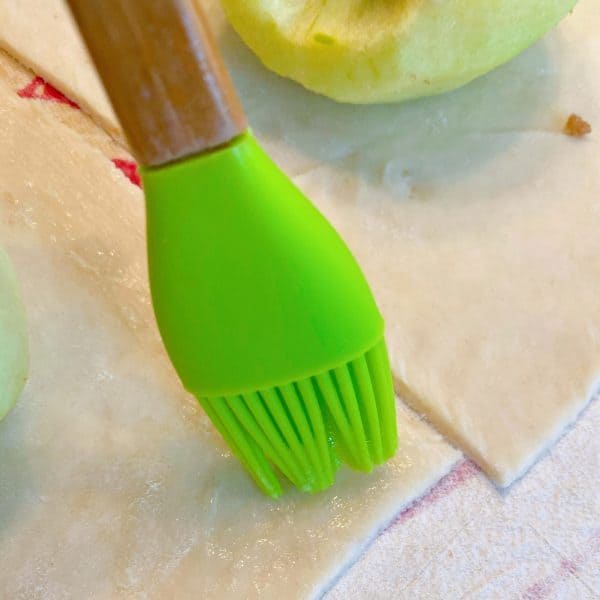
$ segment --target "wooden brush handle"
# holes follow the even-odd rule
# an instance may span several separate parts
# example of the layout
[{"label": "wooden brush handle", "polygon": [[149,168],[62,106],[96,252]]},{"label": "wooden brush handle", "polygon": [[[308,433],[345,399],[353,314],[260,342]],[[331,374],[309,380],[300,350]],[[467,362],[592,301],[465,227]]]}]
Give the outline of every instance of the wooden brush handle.
[{"label": "wooden brush handle", "polygon": [[145,166],[157,166],[225,144],[243,132],[247,126],[243,111],[203,14],[194,0],[67,0],[136,158]]}]

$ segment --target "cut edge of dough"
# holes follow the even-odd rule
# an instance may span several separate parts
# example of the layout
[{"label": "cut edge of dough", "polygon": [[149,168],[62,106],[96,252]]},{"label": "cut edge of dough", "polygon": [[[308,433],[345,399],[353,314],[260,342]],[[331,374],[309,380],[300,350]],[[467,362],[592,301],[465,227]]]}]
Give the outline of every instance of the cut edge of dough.
[{"label": "cut edge of dough", "polygon": [[[329,579],[325,579],[322,585],[314,587],[310,593],[309,598],[322,599],[345,575],[383,532],[393,524],[400,514],[423,498],[465,458],[462,452],[454,447],[455,452],[451,458],[445,462],[440,464],[438,469],[420,486],[415,488],[415,492],[411,500],[399,507],[393,507],[385,518],[381,520],[381,525],[377,530],[373,530],[367,538],[358,542],[354,546],[349,548],[349,552],[342,562],[342,568],[333,573]],[[406,412],[412,413],[413,418],[419,419],[419,415],[397,397],[397,401],[402,403],[406,408]]]},{"label": "cut edge of dough", "polygon": [[503,488],[510,486],[527,474],[529,470],[549,452],[571,429],[590,405],[596,400],[600,391],[600,378],[595,378],[585,394],[576,403],[565,405],[564,417],[556,421],[551,429],[544,435],[542,443],[522,461],[521,465],[510,474],[500,475],[499,480],[493,479],[498,485]]},{"label": "cut edge of dough", "polygon": [[587,392],[576,404],[565,406],[565,416],[554,423],[554,427],[543,437],[543,443],[537,445],[531,452],[527,454],[516,468],[505,472],[485,458],[483,454],[477,450],[469,440],[458,432],[440,415],[436,413],[421,400],[418,394],[414,392],[398,377],[394,376],[394,387],[396,395],[408,406],[420,416],[457,450],[462,451],[477,464],[492,481],[496,485],[501,488],[507,488],[525,475],[568,431],[594,399],[600,392],[600,378],[595,379],[589,387]]}]

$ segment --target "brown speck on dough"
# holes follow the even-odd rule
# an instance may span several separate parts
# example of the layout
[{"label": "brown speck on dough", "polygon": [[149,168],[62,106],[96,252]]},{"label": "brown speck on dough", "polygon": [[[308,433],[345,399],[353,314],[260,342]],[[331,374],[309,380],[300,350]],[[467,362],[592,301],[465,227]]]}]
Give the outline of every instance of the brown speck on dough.
[{"label": "brown speck on dough", "polygon": [[579,115],[572,113],[568,118],[563,128],[563,132],[567,135],[573,137],[582,137],[588,134],[592,131],[591,125],[579,116]]}]

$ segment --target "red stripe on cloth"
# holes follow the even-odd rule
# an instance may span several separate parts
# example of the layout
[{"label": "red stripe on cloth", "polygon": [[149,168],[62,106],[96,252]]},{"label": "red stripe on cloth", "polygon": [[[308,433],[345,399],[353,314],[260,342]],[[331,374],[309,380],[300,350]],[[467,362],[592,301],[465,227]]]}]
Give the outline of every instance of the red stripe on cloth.
[{"label": "red stripe on cloth", "polygon": [[429,493],[403,511],[388,528],[388,529],[396,524],[405,522],[412,518],[429,506],[435,503],[446,496],[476,475],[480,470],[475,463],[469,460],[465,460],[441,480],[436,486],[431,489]]},{"label": "red stripe on cloth", "polygon": [[41,76],[35,76],[31,82],[21,89],[16,92],[21,98],[37,99],[55,102],[63,104],[79,109],[78,104],[73,101],[44,80]]},{"label": "red stripe on cloth", "polygon": [[138,171],[137,164],[133,161],[124,159],[116,158],[110,159],[114,165],[134,184],[141,188],[142,186],[141,179]]},{"label": "red stripe on cloth", "polygon": [[541,579],[530,586],[525,590],[522,596],[523,600],[543,600],[554,596],[553,592],[556,586],[569,577],[576,574],[581,568],[585,564],[596,556],[600,551],[600,529],[596,529],[589,539],[584,550],[569,559],[562,559],[554,573]]}]

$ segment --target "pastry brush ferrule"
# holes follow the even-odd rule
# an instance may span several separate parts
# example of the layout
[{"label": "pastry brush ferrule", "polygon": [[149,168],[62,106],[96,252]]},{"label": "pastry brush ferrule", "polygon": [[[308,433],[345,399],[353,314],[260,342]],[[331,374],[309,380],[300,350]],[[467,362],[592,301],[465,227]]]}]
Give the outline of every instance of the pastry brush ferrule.
[{"label": "pastry brush ferrule", "polygon": [[[275,497],[282,493],[275,468],[301,490],[318,491],[332,485],[340,461],[365,472],[393,455],[397,442],[393,388],[383,334],[383,322],[363,274],[342,239],[317,210],[265,154],[246,128],[244,116],[203,19],[189,0],[133,2],[69,0],[135,154],[140,158],[146,199],[149,270],[154,309],[166,349],[185,387],[195,394],[220,433],[265,493]],[[132,59],[130,68],[114,68],[115,49],[125,45]],[[117,32],[106,6],[113,8],[122,17]],[[104,18],[94,18],[92,5]]]}]

